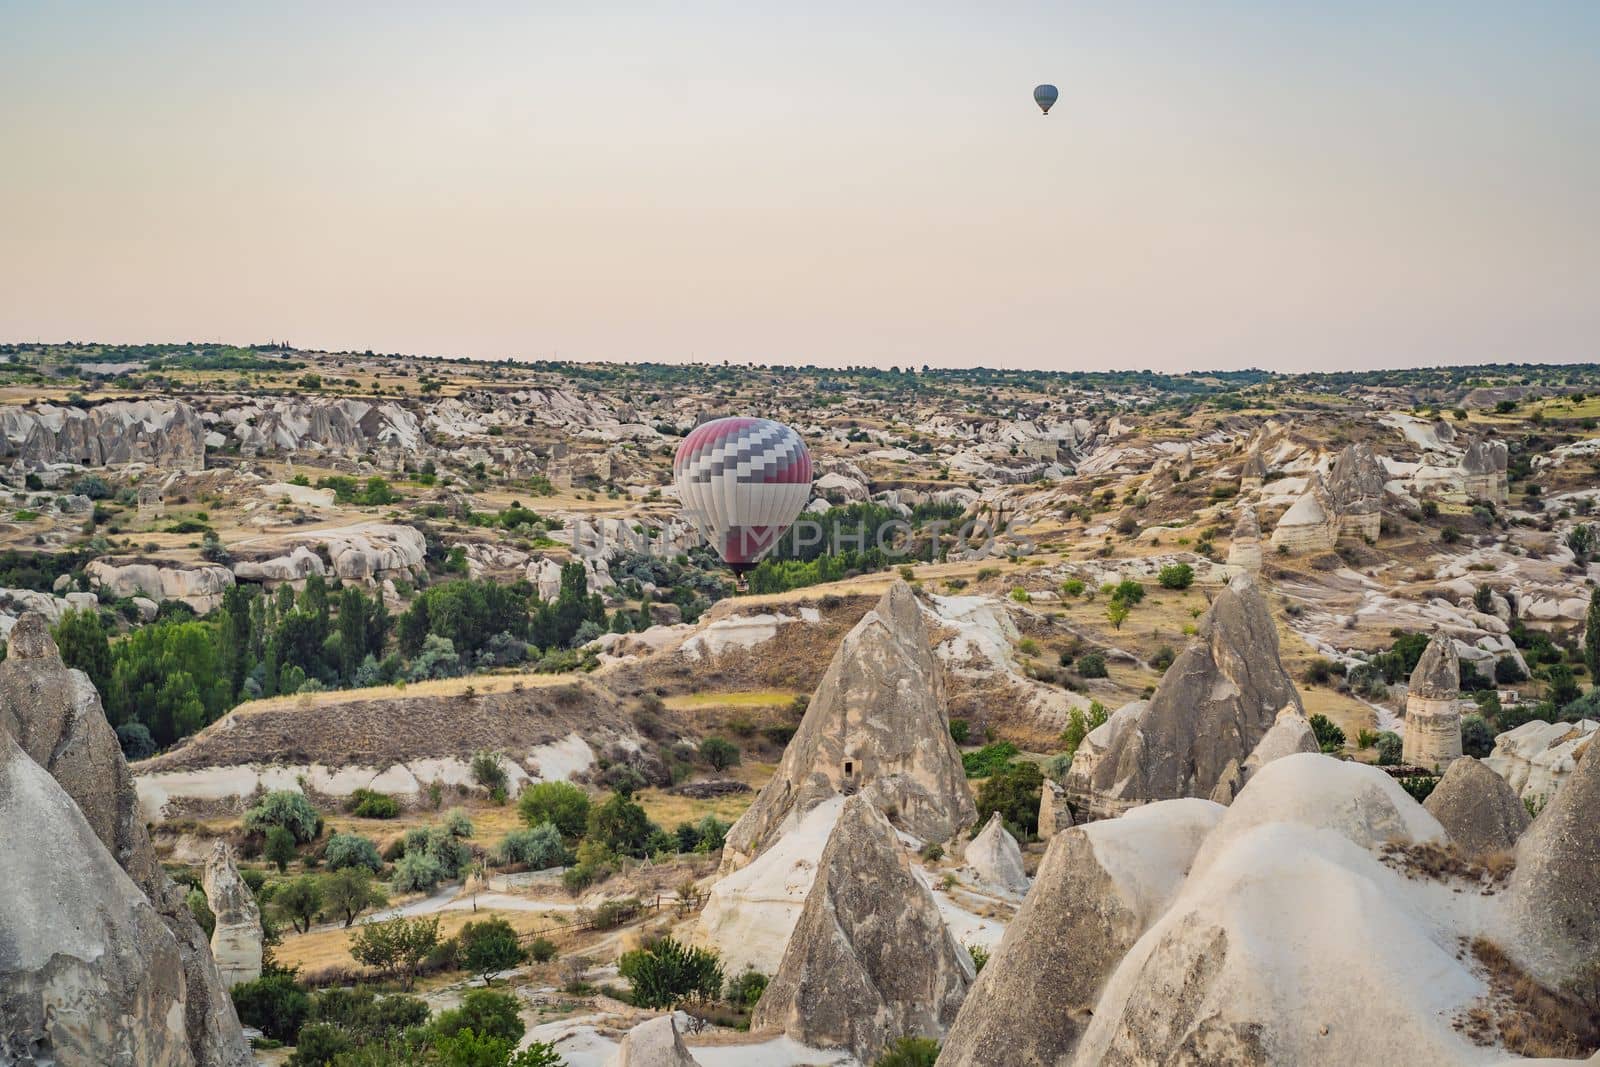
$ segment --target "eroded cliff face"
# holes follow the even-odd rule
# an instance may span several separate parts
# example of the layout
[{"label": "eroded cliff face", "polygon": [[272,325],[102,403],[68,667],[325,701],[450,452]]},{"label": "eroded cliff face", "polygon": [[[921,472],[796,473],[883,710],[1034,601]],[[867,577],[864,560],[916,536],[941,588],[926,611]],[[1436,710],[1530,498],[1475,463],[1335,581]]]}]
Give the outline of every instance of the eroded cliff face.
[{"label": "eroded cliff face", "polygon": [[204,466],[206,428],[196,410],[182,401],[167,399],[129,401],[113,401],[90,407],[61,407],[45,403],[30,408],[6,407],[0,414],[0,459],[32,469],[63,463],[94,467],[142,462],[164,469],[196,470]]},{"label": "eroded cliff face", "polygon": [[1210,797],[1232,764],[1242,765],[1286,708],[1304,714],[1300,697],[1280,660],[1276,626],[1252,576],[1243,574],[1234,578],[1202,619],[1196,637],[1167,670],[1152,699],[1122,708],[1092,734],[1075,756],[1066,786],[1076,805],[1094,817],[1114,815],[1142,803],[1193,796]]},{"label": "eroded cliff face", "polygon": [[906,583],[897,581],[843,640],[812,699],[777,773],[729,833],[723,861],[724,874],[747,864],[815,806],[834,796],[860,794],[886,815],[895,826],[925,841],[943,842],[976,820],[976,810],[968,790],[959,752],[949,734],[942,669],[931,648],[915,595]]},{"label": "eroded cliff face", "polygon": [[752,1015],[752,1028],[779,1028],[793,1039],[814,1048],[845,1048],[864,1062],[872,1062],[890,1042],[906,1036],[939,1037],[953,1021],[974,975],[968,953],[953,941],[931,892],[917,877],[894,829],[868,798],[857,795],[847,801],[820,860],[816,878],[779,967]]},{"label": "eroded cliff face", "polygon": [[[139,932],[140,953],[156,962],[163,961],[169,944],[182,974],[172,1000],[179,1003],[191,1061],[199,1067],[244,1067],[251,1055],[206,939],[186,905],[184,897],[158,863],[145,828],[133,782],[97,693],[84,674],[65,667],[42,615],[24,615],[12,630],[6,661],[0,664],[0,727],[23,755],[48,773],[69,798],[76,816],[91,832],[105,854],[137,890],[165,928],[167,940],[156,943]],[[78,893],[86,907],[99,899],[87,886]],[[25,877],[15,890],[25,895],[35,892],[33,881]],[[16,821],[3,827],[8,834],[30,824]],[[83,871],[93,871],[98,860],[85,856]]]}]

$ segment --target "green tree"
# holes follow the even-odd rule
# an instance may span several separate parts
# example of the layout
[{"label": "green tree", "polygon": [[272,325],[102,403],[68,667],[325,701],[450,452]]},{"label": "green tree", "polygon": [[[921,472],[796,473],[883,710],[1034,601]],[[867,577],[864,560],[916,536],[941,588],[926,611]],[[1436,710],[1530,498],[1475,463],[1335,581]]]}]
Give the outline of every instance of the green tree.
[{"label": "green tree", "polygon": [[976,803],[980,820],[986,820],[993,812],[999,812],[1002,818],[1015,834],[1023,837],[1037,833],[1037,821],[1043,783],[1043,773],[1037,764],[1030,762],[1015,762],[988,777],[979,788]]},{"label": "green tree", "polygon": [[279,970],[266,973],[256,980],[235,985],[231,991],[231,997],[241,1022],[262,1031],[266,1036],[282,1042],[293,1043],[311,1012],[311,998],[296,985],[293,973]]},{"label": "green tree", "polygon": [[1324,715],[1316,714],[1310,717],[1310,724],[1322,753],[1333,754],[1342,750],[1346,742],[1346,736],[1343,730]]},{"label": "green tree", "polygon": [[740,761],[740,751],[737,745],[720,737],[708,737],[699,746],[699,753],[713,769],[720,773]]},{"label": "green tree", "polygon": [[1378,757],[1377,761],[1379,765],[1389,766],[1398,765],[1403,757],[1403,742],[1401,736],[1391,731],[1383,731],[1377,737],[1376,748]]},{"label": "green tree", "polygon": [[305,934],[323,907],[323,895],[317,879],[310,875],[304,875],[278,887],[271,900],[282,915],[290,920],[296,930]]},{"label": "green tree", "polygon": [[164,747],[212,722],[232,705],[233,695],[229,678],[224,674],[213,627],[206,622],[170,620],[136,629],[112,648],[111,681],[106,695],[108,718],[115,724],[130,721],[144,722],[159,746]]},{"label": "green tree", "polygon": [[97,611],[83,609],[72,609],[64,613],[54,630],[54,639],[66,666],[83,670],[103,698],[108,696],[112,673],[112,657],[109,642]]},{"label": "green tree", "polygon": [[244,828],[250,832],[262,832],[273,826],[280,826],[290,831],[297,842],[308,842],[314,839],[321,830],[322,822],[321,816],[303,793],[295,790],[283,790],[267,794],[259,804],[247,810],[242,820]]},{"label": "green tree", "polygon": [[523,962],[524,956],[516,931],[502,918],[492,917],[481,921],[466,923],[458,934],[461,961],[465,969],[481,978],[486,985],[491,985],[496,975]]},{"label": "green tree", "polygon": [[574,839],[584,834],[591,806],[587,793],[580,787],[565,781],[556,780],[537,783],[526,787],[518,797],[518,812],[529,828],[545,823],[552,823],[566,839]]},{"label": "green tree", "polygon": [[1081,708],[1073,708],[1069,715],[1069,723],[1062,733],[1060,739],[1063,748],[1069,757],[1074,754],[1086,736],[1105,722],[1108,717],[1107,709],[1098,701],[1092,701],[1087,715]]},{"label": "green tree", "polygon": [[287,865],[298,856],[294,837],[291,831],[282,826],[272,826],[267,829],[263,854],[265,859],[276,866],[280,873],[286,870]]},{"label": "green tree", "polygon": [[350,935],[351,956],[364,965],[400,976],[403,990],[410,992],[421,962],[439,942],[439,916],[408,918],[403,917],[377,922],[369,922],[354,928]]},{"label": "green tree", "polygon": [[344,925],[347,929],[361,913],[369,908],[382,906],[387,899],[374,882],[368,870],[360,866],[350,866],[333,872],[324,881],[323,890],[328,910],[344,917]]},{"label": "green tree", "polygon": [[328,838],[323,857],[331,871],[354,867],[363,868],[372,874],[382,870],[382,861],[376,846],[370,839],[356,833],[337,833]]},{"label": "green tree", "polygon": [[1106,609],[1106,617],[1115,630],[1119,630],[1130,614],[1130,607],[1128,601],[1114,598],[1108,602]]},{"label": "green tree", "polygon": [[1482,758],[1490,754],[1494,746],[1494,733],[1483,716],[1474,714],[1463,717],[1461,722],[1462,744],[1463,754],[1476,758]]},{"label": "green tree", "polygon": [[589,812],[586,830],[587,839],[618,855],[641,857],[648,855],[648,843],[659,830],[648,818],[643,808],[629,797],[615,792],[609,799]]},{"label": "green tree", "polygon": [[718,996],[723,988],[724,975],[717,953],[709,949],[687,946],[668,936],[640,949],[624,953],[619,964],[619,973],[631,981],[635,1004],[649,1008],[669,1008],[689,1000],[708,1000]]}]

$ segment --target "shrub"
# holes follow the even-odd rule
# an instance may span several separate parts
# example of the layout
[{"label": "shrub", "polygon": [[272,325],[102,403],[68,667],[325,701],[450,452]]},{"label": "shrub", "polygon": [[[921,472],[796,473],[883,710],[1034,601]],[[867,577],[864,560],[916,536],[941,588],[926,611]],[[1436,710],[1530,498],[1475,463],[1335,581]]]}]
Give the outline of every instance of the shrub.
[{"label": "shrub", "polygon": [[723,989],[724,975],[717,953],[712,950],[685,945],[668,936],[643,948],[624,953],[619,964],[619,973],[632,983],[634,1004],[648,1008],[669,1008],[689,999],[705,1000],[716,997]]},{"label": "shrub", "polygon": [[1376,744],[1379,765],[1391,766],[1400,764],[1403,753],[1403,742],[1400,736],[1391,731],[1383,731],[1378,736]]},{"label": "shrub", "polygon": [[748,968],[739,975],[729,979],[724,994],[724,999],[733,1005],[752,1010],[769,983],[769,976]]},{"label": "shrub", "polygon": [[351,814],[358,818],[389,819],[397,817],[399,813],[398,803],[389,795],[361,787],[351,794],[347,807]]},{"label": "shrub", "polygon": [[303,1025],[295,1041],[295,1050],[288,1060],[289,1067],[322,1067],[333,1064],[337,1058],[356,1049],[356,1041],[341,1028],[329,1023],[316,1022]]},{"label": "shrub", "polygon": [[1108,674],[1104,654],[1096,652],[1089,652],[1077,658],[1077,673],[1085,678],[1106,678]]},{"label": "shrub", "polygon": [[508,787],[509,782],[503,754],[497,751],[486,751],[478,751],[472,758],[470,768],[471,775],[478,784],[493,794],[497,789],[503,793]]},{"label": "shrub", "polygon": [[941,1046],[939,1042],[929,1038],[911,1037],[903,1037],[892,1043],[874,1063],[874,1067],[935,1067]]},{"label": "shrub", "polygon": [[1330,754],[1337,753],[1345,747],[1346,736],[1343,730],[1324,715],[1316,714],[1311,717],[1310,723],[1321,751]]},{"label": "shrub", "polygon": [[711,737],[704,740],[699,747],[700,754],[713,769],[720,772],[733,765],[739,763],[741,754],[738,746],[720,737]]},{"label": "shrub", "polygon": [[1085,582],[1080,579],[1068,579],[1062,583],[1061,588],[1062,593],[1069,597],[1080,597],[1084,592],[1086,587]]},{"label": "shrub", "polygon": [[1190,587],[1194,579],[1194,570],[1188,563],[1175,563],[1160,568],[1158,575],[1158,582],[1164,588],[1176,590],[1182,590]]},{"label": "shrub", "polygon": [[349,867],[361,867],[375,873],[382,869],[382,862],[375,844],[369,839],[361,835],[352,833],[336,833],[330,837],[324,851],[324,859],[330,869],[335,871]]},{"label": "shrub", "polygon": [[536,871],[569,864],[572,857],[555,825],[547,822],[534,828],[510,830],[493,854],[494,862],[500,865],[523,865]]},{"label": "shrub", "polygon": [[443,818],[442,825],[443,831],[451,837],[458,838],[469,838],[473,836],[473,825],[470,818],[465,810],[459,807],[453,807],[446,812]]},{"label": "shrub", "polygon": [[190,889],[186,896],[186,904],[196,922],[209,938],[215,930],[215,917],[209,905],[206,895],[200,888],[196,887]]},{"label": "shrub", "polygon": [[[1070,759],[1086,736],[1108,719],[1108,710],[1098,701],[1092,701],[1087,715],[1081,708],[1073,708],[1069,715],[1069,723],[1062,733],[1060,740],[1070,763]],[[1064,775],[1055,775],[1059,779]]]},{"label": "shrub", "polygon": [[980,778],[989,776],[1005,768],[1019,751],[1015,745],[1010,742],[1000,742],[986,745],[973,752],[965,753],[962,757],[965,773],[968,778]]},{"label": "shrub", "polygon": [[997,812],[1016,835],[1023,836],[1036,834],[1043,775],[1038,765],[1030,762],[1020,762],[1010,764],[990,775],[979,788],[976,803],[980,821],[986,820],[992,812]]},{"label": "shrub", "polygon": [[1111,590],[1112,599],[1124,602],[1131,606],[1141,603],[1145,595],[1144,587],[1134,579],[1122,579]]},{"label": "shrub", "polygon": [[1155,670],[1164,671],[1169,668],[1175,659],[1176,654],[1172,646],[1162,645],[1153,655],[1149,663]]},{"label": "shrub", "polygon": [[432,892],[446,875],[438,859],[425,851],[407,851],[395,864],[389,885],[397,892],[416,891],[426,893]]},{"label": "shrub", "polygon": [[156,753],[157,748],[148,728],[141,722],[126,722],[116,727],[116,737],[126,760],[131,762],[149,758]]},{"label": "shrub", "polygon": [[[492,917],[481,921],[465,923],[458,935],[461,965],[470,972],[478,976],[489,986],[496,975],[522,962],[524,955],[515,930],[502,918]],[[512,1037],[521,1038],[520,1024],[517,1033]]]},{"label": "shrub", "polygon": [[1483,716],[1472,714],[1463,717],[1461,724],[1463,754],[1476,758],[1482,758],[1490,754],[1495,745],[1495,735]]},{"label": "shrub", "polygon": [[531,828],[546,823],[554,824],[564,838],[573,839],[584,834],[590,809],[590,798],[580,787],[564,781],[549,781],[530,785],[522,791],[518,799],[518,811],[524,822]]},{"label": "shrub", "polygon": [[547,963],[553,961],[557,956],[557,946],[547,938],[541,936],[534,939],[527,948],[527,955],[530,960],[536,963]]},{"label": "shrub", "polygon": [[274,970],[253,981],[237,984],[231,989],[231,997],[241,1022],[259,1030],[267,1037],[293,1044],[310,1013],[311,1001],[307,993],[295,984],[293,972]]},{"label": "shrub", "polygon": [[949,732],[952,739],[959,745],[966,743],[969,735],[969,723],[966,719],[954,718],[949,721]]},{"label": "shrub", "polygon": [[279,826],[288,830],[297,842],[304,843],[313,840],[320,831],[322,822],[321,816],[307,798],[298,791],[286,790],[268,794],[260,804],[245,811],[242,824],[248,832],[266,832],[270,827]]},{"label": "shrub", "polygon": [[991,957],[990,950],[980,945],[965,945],[974,965],[975,972],[980,973]]}]

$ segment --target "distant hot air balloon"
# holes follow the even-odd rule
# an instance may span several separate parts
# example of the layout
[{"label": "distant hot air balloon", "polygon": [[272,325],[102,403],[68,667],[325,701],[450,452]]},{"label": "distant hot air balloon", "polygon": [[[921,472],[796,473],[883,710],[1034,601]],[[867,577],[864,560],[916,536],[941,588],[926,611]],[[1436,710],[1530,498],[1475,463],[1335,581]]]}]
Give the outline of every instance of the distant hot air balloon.
[{"label": "distant hot air balloon", "polygon": [[1051,84],[1040,84],[1033,90],[1033,97],[1036,103],[1040,107],[1042,112],[1046,115],[1057,100],[1059,94],[1057,88]]},{"label": "distant hot air balloon", "polygon": [[811,494],[812,462],[804,442],[793,428],[769,419],[732,416],[709,422],[694,429],[679,446],[672,466],[676,485],[686,514],[738,576],[750,569],[777,543],[805,505]]}]

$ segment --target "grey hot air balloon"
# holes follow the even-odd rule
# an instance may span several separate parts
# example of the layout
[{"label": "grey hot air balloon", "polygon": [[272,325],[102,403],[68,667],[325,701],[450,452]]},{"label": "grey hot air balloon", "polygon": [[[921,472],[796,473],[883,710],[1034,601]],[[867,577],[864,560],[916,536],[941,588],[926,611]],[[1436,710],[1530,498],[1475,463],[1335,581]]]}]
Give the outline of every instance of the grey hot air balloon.
[{"label": "grey hot air balloon", "polygon": [[1047,83],[1036,86],[1033,92],[1034,99],[1044,114],[1048,115],[1050,109],[1057,100],[1059,94],[1056,86]]},{"label": "grey hot air balloon", "polygon": [[774,547],[805,505],[811,494],[812,466],[808,450],[797,432],[787,425],[763,418],[729,417],[698,426],[680,444],[673,463],[675,482],[686,514],[740,578]]}]

